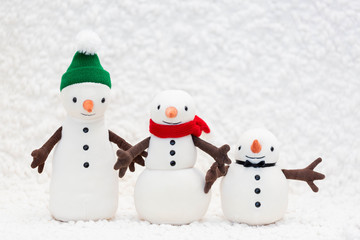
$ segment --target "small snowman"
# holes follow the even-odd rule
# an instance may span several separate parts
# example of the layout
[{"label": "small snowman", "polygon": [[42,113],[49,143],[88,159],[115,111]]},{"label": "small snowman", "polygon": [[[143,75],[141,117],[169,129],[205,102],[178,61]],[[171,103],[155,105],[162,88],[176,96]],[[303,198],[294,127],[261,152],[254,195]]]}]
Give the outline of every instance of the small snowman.
[{"label": "small snowman", "polygon": [[[306,168],[297,170],[288,170],[282,169],[276,164],[279,157],[279,144],[277,139],[272,133],[265,129],[258,128],[249,130],[242,135],[237,148],[236,161],[232,163],[227,173],[221,183],[221,193],[222,207],[225,217],[231,221],[255,225],[269,224],[280,220],[286,212],[288,200],[288,183],[287,179],[292,179],[306,181],[313,191],[317,193],[318,187],[312,182],[315,180],[325,179],[324,175],[312,170],[321,162],[321,158],[317,159]],[[210,178],[216,179],[219,175],[211,168],[206,175]]]},{"label": "small snowman", "polygon": [[[60,89],[62,102],[68,114],[63,124],[42,147],[32,152],[33,161],[30,167],[37,168],[40,174],[43,170],[45,162],[52,148],[57,144],[54,152],[50,190],[50,212],[55,219],[63,221],[78,220],[88,220],[109,219],[115,215],[118,204],[118,177],[112,166],[116,161],[111,142],[117,144],[119,148],[126,150],[130,148],[130,144],[106,128],[104,120],[104,113],[110,101],[111,82],[109,73],[102,67],[96,52],[96,47],[100,42],[99,36],[90,31],[83,31],[77,36],[79,46],[70,66],[62,76]],[[143,165],[143,159],[139,156],[135,161]],[[134,166],[131,162],[132,171]]]},{"label": "small snowman", "polygon": [[118,160],[114,167],[116,169],[126,169],[133,159],[148,148],[148,155],[144,162],[146,167],[137,180],[134,193],[135,206],[140,218],[156,224],[186,224],[200,219],[206,213],[212,195],[204,193],[205,183],[203,174],[194,167],[197,157],[196,146],[210,155],[217,161],[217,171],[223,172],[225,164],[232,163],[226,154],[231,148],[227,145],[218,148],[199,138],[202,132],[209,133],[210,129],[202,119],[195,115],[195,106],[192,97],[186,92],[179,90],[170,90],[159,93],[151,103],[150,136],[126,151],[117,150]]}]

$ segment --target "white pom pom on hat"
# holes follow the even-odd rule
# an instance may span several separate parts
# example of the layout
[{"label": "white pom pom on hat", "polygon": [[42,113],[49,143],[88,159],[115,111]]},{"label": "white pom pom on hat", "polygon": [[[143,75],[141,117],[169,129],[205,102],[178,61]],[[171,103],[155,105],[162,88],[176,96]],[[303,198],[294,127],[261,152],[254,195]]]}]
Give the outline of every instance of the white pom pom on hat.
[{"label": "white pom pom on hat", "polygon": [[101,40],[99,36],[94,32],[90,30],[84,30],[80,32],[79,32],[76,37],[77,45],[77,51],[86,55],[92,55],[96,54],[98,49],[99,49],[101,42]]}]

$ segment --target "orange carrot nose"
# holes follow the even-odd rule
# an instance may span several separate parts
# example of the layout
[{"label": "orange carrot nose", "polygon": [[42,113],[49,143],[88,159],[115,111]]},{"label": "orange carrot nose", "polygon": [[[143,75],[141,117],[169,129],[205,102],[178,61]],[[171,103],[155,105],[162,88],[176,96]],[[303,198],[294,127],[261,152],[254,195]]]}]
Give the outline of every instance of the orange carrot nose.
[{"label": "orange carrot nose", "polygon": [[260,152],[262,148],[258,140],[256,139],[255,139],[252,144],[251,147],[251,151],[254,153],[258,153]]},{"label": "orange carrot nose", "polygon": [[168,118],[174,118],[176,117],[178,112],[176,108],[174,107],[168,107],[167,109],[166,107],[165,113]]},{"label": "orange carrot nose", "polygon": [[85,100],[83,103],[83,107],[87,112],[91,113],[93,109],[94,104],[92,100]]}]

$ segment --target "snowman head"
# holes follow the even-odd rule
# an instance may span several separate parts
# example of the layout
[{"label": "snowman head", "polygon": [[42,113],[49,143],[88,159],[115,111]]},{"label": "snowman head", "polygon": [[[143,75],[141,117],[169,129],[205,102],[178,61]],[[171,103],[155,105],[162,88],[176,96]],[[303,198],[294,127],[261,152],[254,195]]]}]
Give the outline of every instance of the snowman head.
[{"label": "snowman head", "polygon": [[256,128],[247,131],[241,136],[237,146],[236,159],[239,160],[245,161],[247,160],[255,164],[261,161],[265,161],[265,163],[276,163],[279,157],[279,144],[277,139],[271,132],[266,129],[260,128]]},{"label": "snowman head", "polygon": [[103,117],[106,109],[110,101],[110,89],[107,85],[96,83],[92,83],[83,83],[73,84],[64,88],[61,92],[61,99],[64,106],[69,116],[82,120],[94,120]]},{"label": "snowman head", "polygon": [[103,117],[105,111],[108,105],[110,98],[111,79],[109,73],[103,68],[97,55],[96,50],[101,41],[97,34],[88,30],[83,30],[77,36],[77,41],[78,47],[70,65],[67,70],[62,76],[60,85],[61,97],[63,104],[68,114],[74,118],[87,121],[97,119]]},{"label": "snowman head", "polygon": [[151,104],[151,109],[150,114],[153,121],[158,124],[169,125],[175,125],[185,123],[193,120],[195,116],[195,106],[194,102],[192,98],[189,94],[184,91],[180,90],[166,90],[157,95],[154,99]]}]

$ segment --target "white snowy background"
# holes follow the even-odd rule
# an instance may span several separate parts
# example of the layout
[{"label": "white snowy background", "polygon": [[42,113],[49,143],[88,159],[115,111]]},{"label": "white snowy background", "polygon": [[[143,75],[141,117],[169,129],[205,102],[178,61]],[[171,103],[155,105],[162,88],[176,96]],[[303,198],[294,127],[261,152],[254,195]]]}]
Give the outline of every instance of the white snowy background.
[{"label": "white snowy background", "polygon": [[[360,2],[356,0],[241,1],[237,0],[215,1],[186,0],[182,1],[136,1],[132,0],[114,1],[99,1],[29,0],[1,0],[0,8],[0,239],[248,239],[360,239],[360,168],[359,164],[360,150]],[[61,124],[66,115],[59,98],[60,78],[69,65],[76,50],[75,37],[81,29],[91,29],[97,32],[103,40],[99,55],[103,67],[110,72],[112,80],[112,102],[106,114],[107,126],[133,144],[148,136],[149,102],[161,90],[174,88],[186,90],[195,98],[199,115],[209,123],[212,133],[203,138],[217,145],[227,143],[233,148],[229,155],[232,159],[238,138],[246,129],[263,124],[278,137],[282,145],[279,165],[285,168],[302,168],[321,155],[323,162],[315,169],[326,174],[326,180],[316,182],[321,190],[314,194],[306,183],[291,181],[288,210],[283,220],[266,226],[251,226],[231,223],[225,220],[221,209],[218,182],[214,185],[212,199],[208,212],[201,221],[184,226],[154,225],[138,219],[133,202],[134,183],[142,168],[120,180],[120,200],[116,217],[110,221],[64,223],[53,220],[48,211],[49,188],[52,154],[48,159],[43,174],[39,175],[36,170],[30,168],[32,150],[41,146]],[[213,160],[199,151],[197,167],[205,173]]]}]

